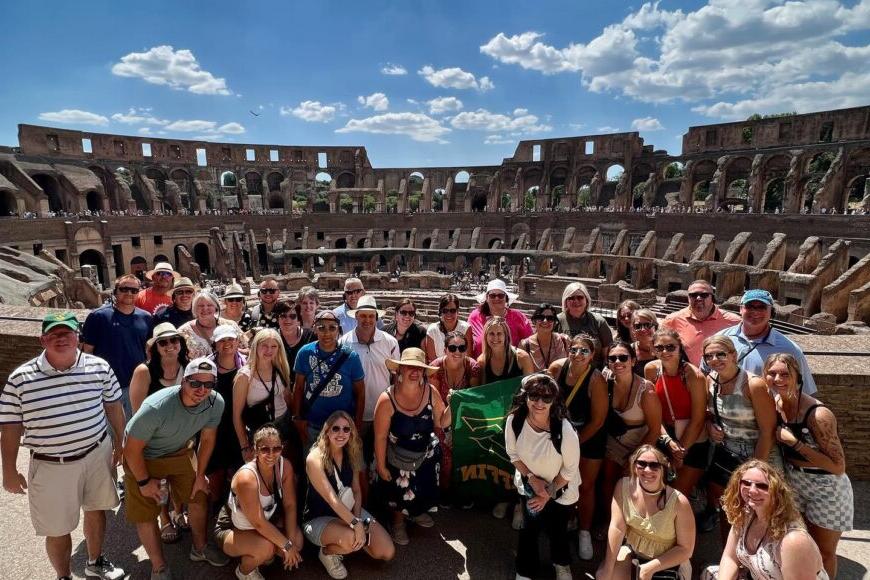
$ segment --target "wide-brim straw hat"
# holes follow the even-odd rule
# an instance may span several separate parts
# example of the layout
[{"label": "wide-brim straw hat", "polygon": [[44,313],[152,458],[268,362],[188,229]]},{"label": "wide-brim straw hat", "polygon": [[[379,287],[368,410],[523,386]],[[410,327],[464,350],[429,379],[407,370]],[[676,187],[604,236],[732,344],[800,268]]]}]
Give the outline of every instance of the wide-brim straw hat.
[{"label": "wide-brim straw hat", "polygon": [[155,342],[162,339],[174,337],[181,337],[175,326],[169,322],[165,322],[157,325],[153,330],[152,337],[148,339],[146,347],[149,351]]},{"label": "wide-brim straw hat", "polygon": [[158,272],[166,272],[171,274],[174,280],[178,280],[180,278],[180,274],[174,270],[172,265],[167,262],[160,262],[155,265],[154,269],[150,270],[146,272],[145,277],[149,280],[151,280],[153,275]]},{"label": "wide-brim straw hat", "polygon": [[225,292],[223,296],[224,299],[229,298],[246,298],[246,297],[242,288],[238,283],[234,282],[227,286]]},{"label": "wide-brim straw hat", "polygon": [[377,313],[378,318],[382,318],[386,313],[386,311],[377,308],[376,299],[370,295],[363,295],[359,300],[356,309],[350,310],[347,312],[348,316],[356,318],[357,311],[373,311]]},{"label": "wide-brim straw hat", "polygon": [[418,348],[413,347],[403,350],[399,360],[393,359],[386,359],[386,365],[390,370],[394,371],[398,370],[399,366],[408,366],[420,368],[426,371],[427,375],[431,375],[438,371],[438,368],[426,364],[426,357],[425,352]]},{"label": "wide-brim straw hat", "polygon": [[505,282],[500,279],[489,280],[485,291],[475,296],[479,304],[485,302],[488,294],[493,291],[500,291],[507,295],[507,303],[508,305],[517,299],[518,295],[507,290]]},{"label": "wide-brim straw hat", "polygon": [[180,277],[175,280],[172,291],[173,293],[177,290],[187,288],[194,290],[196,289],[192,281],[189,277]]}]

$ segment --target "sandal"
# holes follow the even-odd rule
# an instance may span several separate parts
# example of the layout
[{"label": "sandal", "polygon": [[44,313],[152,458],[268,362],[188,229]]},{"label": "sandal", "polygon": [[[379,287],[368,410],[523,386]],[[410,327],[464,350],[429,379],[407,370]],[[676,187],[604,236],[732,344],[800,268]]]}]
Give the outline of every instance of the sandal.
[{"label": "sandal", "polygon": [[189,530],[190,526],[188,518],[188,514],[185,512],[178,512],[170,511],[170,518],[174,525],[180,530]]},{"label": "sandal", "polygon": [[174,524],[170,522],[161,527],[160,532],[160,537],[162,542],[166,544],[172,544],[177,542],[180,538],[180,534],[178,528]]}]

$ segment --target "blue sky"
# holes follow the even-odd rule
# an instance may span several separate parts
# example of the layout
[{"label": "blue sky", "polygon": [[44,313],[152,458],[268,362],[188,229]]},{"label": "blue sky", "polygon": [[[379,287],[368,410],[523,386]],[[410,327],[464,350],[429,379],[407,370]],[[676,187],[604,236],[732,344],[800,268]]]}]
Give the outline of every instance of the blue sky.
[{"label": "blue sky", "polygon": [[200,2],[54,2],[31,0],[0,5],[4,34],[0,36],[0,144],[17,145],[17,123],[43,124],[100,132],[254,143],[317,145],[364,144],[375,167],[494,164],[511,155],[518,140],[638,130],[648,143],[677,154],[687,126],[741,119],[755,112],[809,111],[870,104],[870,0],[721,0],[647,3],[532,1]]}]

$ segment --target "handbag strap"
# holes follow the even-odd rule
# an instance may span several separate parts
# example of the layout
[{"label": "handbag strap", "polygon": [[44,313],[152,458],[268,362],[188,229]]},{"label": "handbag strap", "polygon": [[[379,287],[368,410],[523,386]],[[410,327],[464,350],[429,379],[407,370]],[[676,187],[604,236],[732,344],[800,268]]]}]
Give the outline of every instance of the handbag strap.
[{"label": "handbag strap", "polygon": [[668,389],[667,379],[665,375],[661,366],[661,364],[658,370],[658,375],[656,378],[656,383],[660,379],[662,380],[663,388],[667,405],[673,421],[676,425],[676,417],[669,394]]},{"label": "handbag strap", "polygon": [[[566,399],[565,403],[565,407],[569,406],[578,392],[581,385],[584,381],[587,376],[591,371],[591,365],[586,368],[585,372],[580,375],[576,381],[569,395]],[[565,367],[569,366],[569,362],[565,362]],[[567,372],[566,375],[567,378]]]},{"label": "handbag strap", "polygon": [[335,375],[340,367],[349,356],[349,351],[343,348],[335,362],[324,377],[323,376],[316,387],[310,391],[306,392],[303,401],[305,404],[306,410],[310,408]]},{"label": "handbag strap", "polygon": [[719,392],[720,388],[719,377],[718,371],[713,379],[713,410],[716,422],[720,428],[725,429],[719,412]]}]

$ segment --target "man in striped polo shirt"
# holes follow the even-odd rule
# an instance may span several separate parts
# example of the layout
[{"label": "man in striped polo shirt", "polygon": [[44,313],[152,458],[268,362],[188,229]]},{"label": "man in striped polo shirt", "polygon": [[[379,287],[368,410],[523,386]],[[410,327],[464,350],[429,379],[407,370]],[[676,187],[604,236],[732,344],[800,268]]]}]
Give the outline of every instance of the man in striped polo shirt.
[{"label": "man in striped polo shirt", "polygon": [[[10,374],[0,397],[0,425],[3,487],[7,492],[21,494],[27,490],[32,523],[38,536],[45,536],[47,554],[59,578],[70,578],[71,532],[79,526],[80,512],[84,511],[84,534],[88,551],[87,576],[111,579],[123,578],[125,572],[111,563],[102,553],[106,524],[105,510],[115,509],[119,502],[114,480],[115,468],[121,456],[125,420],[118,381],[109,364],[102,359],[79,351],[78,322],[72,312],[47,315],[43,320],[40,341],[45,350],[39,356],[23,364]],[[18,472],[16,462],[23,434],[23,444],[31,452],[28,479]]]}]

